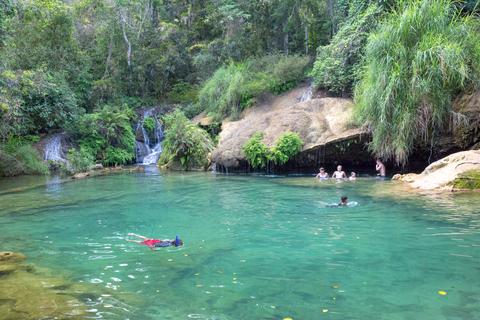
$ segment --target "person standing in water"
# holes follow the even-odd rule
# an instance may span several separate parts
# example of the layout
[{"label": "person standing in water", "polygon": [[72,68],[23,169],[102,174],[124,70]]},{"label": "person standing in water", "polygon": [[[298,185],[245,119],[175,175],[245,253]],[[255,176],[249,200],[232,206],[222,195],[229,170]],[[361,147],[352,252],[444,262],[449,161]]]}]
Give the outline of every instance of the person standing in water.
[{"label": "person standing in water", "polygon": [[317,179],[324,180],[329,178],[329,176],[327,172],[325,172],[325,170],[322,166],[319,170],[319,172],[316,176]]},{"label": "person standing in water", "polygon": [[346,179],[347,177],[346,173],[342,170],[342,166],[340,165],[337,166],[337,171],[336,171],[332,174],[332,178],[341,179]]},{"label": "person standing in water", "polygon": [[351,181],[355,181],[356,179],[356,173],[352,171],[350,176],[349,179]]},{"label": "person standing in water", "polygon": [[377,176],[381,177],[385,177],[386,175],[386,170],[385,165],[380,161],[382,160],[378,159],[376,161],[376,166]]}]

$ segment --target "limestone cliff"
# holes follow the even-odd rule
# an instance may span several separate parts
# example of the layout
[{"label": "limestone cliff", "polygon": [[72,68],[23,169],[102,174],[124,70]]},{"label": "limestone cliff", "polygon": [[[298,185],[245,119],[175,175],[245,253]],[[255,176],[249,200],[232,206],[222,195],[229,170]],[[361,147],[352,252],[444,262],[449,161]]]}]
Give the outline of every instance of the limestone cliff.
[{"label": "limestone cliff", "polygon": [[[245,111],[239,121],[223,121],[218,145],[212,155],[212,160],[219,166],[233,169],[237,169],[245,165],[245,159],[241,148],[249,138],[256,132],[264,132],[264,142],[269,146],[273,145],[276,139],[285,131],[290,131],[298,133],[304,142],[303,150],[294,162],[302,167],[310,170],[327,162],[334,162],[334,157],[340,160],[346,151],[355,149],[352,144],[356,143],[362,133],[361,129],[352,125],[351,120],[353,105],[351,99],[337,98],[313,98],[303,102],[301,97],[309,87],[302,86],[279,96],[265,98],[263,102]],[[369,157],[361,142],[355,150],[365,153],[363,158]],[[355,158],[355,154],[350,154],[349,159]],[[345,146],[340,144],[345,141]],[[325,146],[330,146],[327,151]]]}]

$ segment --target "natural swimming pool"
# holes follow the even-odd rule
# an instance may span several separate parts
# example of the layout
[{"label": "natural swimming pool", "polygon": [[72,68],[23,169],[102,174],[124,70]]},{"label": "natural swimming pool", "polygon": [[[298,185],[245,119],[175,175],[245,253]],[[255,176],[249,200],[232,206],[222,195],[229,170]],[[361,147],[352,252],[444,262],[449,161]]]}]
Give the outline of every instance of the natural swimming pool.
[{"label": "natural swimming pool", "polygon": [[[392,182],[363,179],[353,182],[319,182],[309,177],[275,177],[229,176],[198,173],[161,174],[153,172],[113,175],[65,183],[54,180],[44,185],[23,189],[3,183],[0,193],[0,250],[22,251],[34,265],[47,268],[75,282],[84,284],[99,294],[82,298],[92,318],[123,319],[281,319],[287,317],[299,319],[480,319],[480,194],[464,194],[435,197],[416,194],[397,194]],[[169,239],[178,234],[186,242],[183,248],[166,248],[153,253],[146,247],[123,241],[128,232]],[[359,203],[355,208],[326,208],[327,203],[337,202],[342,194]]]}]

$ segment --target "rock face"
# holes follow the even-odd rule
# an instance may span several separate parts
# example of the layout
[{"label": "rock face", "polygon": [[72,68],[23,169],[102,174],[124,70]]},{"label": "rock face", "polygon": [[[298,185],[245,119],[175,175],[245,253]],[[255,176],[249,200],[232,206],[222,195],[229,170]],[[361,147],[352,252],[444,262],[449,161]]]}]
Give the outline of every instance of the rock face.
[{"label": "rock face", "polygon": [[458,179],[465,179],[465,175],[474,171],[480,171],[480,150],[472,150],[455,153],[439,160],[430,165],[420,174],[395,175],[392,179],[408,182],[411,187],[424,190],[455,190]]},{"label": "rock face", "polygon": [[351,99],[337,98],[315,98],[305,101],[300,100],[307,87],[300,87],[277,97],[268,97],[260,104],[245,111],[240,121],[223,121],[222,130],[219,136],[219,144],[212,154],[212,161],[216,163],[217,167],[223,167],[235,171],[244,171],[247,167],[242,147],[255,132],[262,132],[264,136],[264,141],[268,146],[272,146],[281,134],[287,131],[297,132],[304,142],[302,152],[285,166],[289,171],[318,170],[318,165],[333,164],[338,160],[352,161],[352,159],[358,159],[358,153],[362,154],[362,159],[371,159],[361,140],[361,129],[352,125],[351,120],[353,105]]}]

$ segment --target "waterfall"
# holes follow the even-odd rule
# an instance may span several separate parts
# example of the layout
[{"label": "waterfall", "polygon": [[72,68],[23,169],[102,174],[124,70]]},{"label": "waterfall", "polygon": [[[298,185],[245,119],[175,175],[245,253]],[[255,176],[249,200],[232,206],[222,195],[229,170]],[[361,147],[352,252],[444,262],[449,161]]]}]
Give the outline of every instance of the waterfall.
[{"label": "waterfall", "polygon": [[44,150],[44,160],[46,161],[50,160],[51,161],[59,161],[63,162],[67,161],[64,158],[62,147],[62,143],[63,133],[59,133],[53,135],[47,139]]},{"label": "waterfall", "polygon": [[[160,155],[162,151],[161,143],[163,139],[163,133],[161,124],[154,113],[153,114],[154,109],[146,109],[143,113],[141,118],[137,124],[135,133],[136,131],[137,138],[135,142],[136,146],[136,159],[137,163],[147,165],[156,164]],[[153,132],[153,137],[148,133],[144,126],[145,119],[149,118],[149,117],[154,119],[155,125]]]},{"label": "waterfall", "polygon": [[311,83],[302,94],[298,99],[299,102],[303,102],[308,101],[312,99],[313,91],[313,83]]}]

